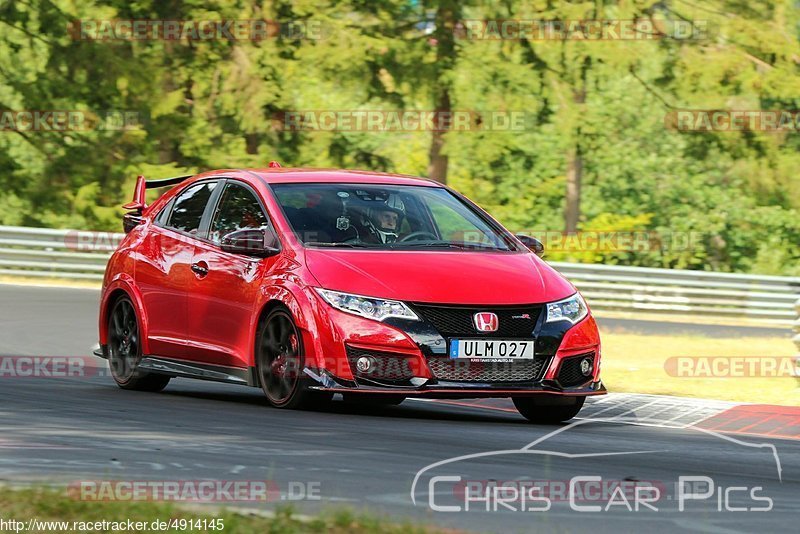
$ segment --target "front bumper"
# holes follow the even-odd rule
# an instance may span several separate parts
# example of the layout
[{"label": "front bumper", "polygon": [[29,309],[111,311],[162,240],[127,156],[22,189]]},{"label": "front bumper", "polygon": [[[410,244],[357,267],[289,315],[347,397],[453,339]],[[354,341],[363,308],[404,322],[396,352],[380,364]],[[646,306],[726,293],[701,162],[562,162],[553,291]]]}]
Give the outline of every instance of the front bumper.
[{"label": "front bumper", "polygon": [[[565,322],[546,323],[541,306],[514,307],[495,307],[494,311],[500,316],[502,331],[485,336],[475,332],[472,323],[472,309],[461,306],[425,305],[413,304],[421,321],[392,319],[377,322],[325,307],[320,310],[320,327],[306,346],[317,343],[314,357],[307,360],[305,373],[316,391],[385,394],[425,397],[501,397],[538,395],[581,396],[605,394],[606,390],[600,379],[600,342],[595,322],[591,315],[574,325]],[[448,347],[453,338],[481,338],[490,339],[530,339],[535,341],[536,353],[532,360],[493,364],[455,361],[450,358]],[[591,367],[586,373],[579,362],[591,357]],[[359,361],[364,361],[366,367],[360,368]]]},{"label": "front bumper", "polygon": [[375,385],[339,379],[324,371],[318,374],[312,370],[306,368],[305,373],[313,382],[309,389],[322,392],[357,394],[376,394],[399,395],[407,397],[438,398],[497,398],[545,395],[554,395],[566,397],[604,395],[607,391],[601,380],[580,387],[565,389],[553,381],[545,380],[527,383],[481,383],[449,382],[440,380],[428,381],[415,386],[395,386],[389,387],[376,384]]}]

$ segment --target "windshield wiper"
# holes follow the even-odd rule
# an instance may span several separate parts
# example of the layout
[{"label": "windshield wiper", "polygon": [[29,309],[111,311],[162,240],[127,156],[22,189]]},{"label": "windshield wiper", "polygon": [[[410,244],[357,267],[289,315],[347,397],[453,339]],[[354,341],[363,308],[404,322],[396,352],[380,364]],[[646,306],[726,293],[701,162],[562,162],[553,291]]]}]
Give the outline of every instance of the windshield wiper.
[{"label": "windshield wiper", "polygon": [[437,248],[441,249],[442,248],[462,250],[478,250],[499,251],[503,251],[507,250],[487,245],[479,244],[466,244],[450,242],[435,242],[413,241],[412,242],[402,243],[397,243],[391,248]]},{"label": "windshield wiper", "polygon": [[377,245],[375,245],[364,243],[357,243],[335,242],[309,242],[305,244],[309,246],[322,247],[331,247],[354,248],[373,248]]}]

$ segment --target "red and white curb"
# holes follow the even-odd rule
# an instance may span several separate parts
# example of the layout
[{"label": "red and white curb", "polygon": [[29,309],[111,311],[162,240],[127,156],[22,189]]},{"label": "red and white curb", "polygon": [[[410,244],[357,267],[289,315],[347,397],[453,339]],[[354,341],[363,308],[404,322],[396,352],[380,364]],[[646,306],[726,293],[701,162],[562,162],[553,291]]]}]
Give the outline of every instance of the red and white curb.
[{"label": "red and white curb", "polygon": [[646,426],[681,428],[694,427],[715,432],[787,439],[800,439],[800,407],[773,405],[745,404],[707,399],[637,394],[610,394],[588,404],[579,416],[586,419],[609,418],[622,420],[627,423]]},{"label": "red and white curb", "polygon": [[726,411],[736,406],[734,402],[658,395],[611,393],[605,396],[597,398],[590,398],[578,418],[589,419],[617,420],[636,425],[673,428],[684,428],[692,426]]},{"label": "red and white curb", "polygon": [[[772,405],[746,404],[708,399],[643,394],[611,393],[601,397],[589,397],[583,409],[576,419],[612,422],[643,426],[680,429],[693,427],[722,433],[759,436],[782,439],[800,439],[800,407]],[[518,413],[509,399],[485,399],[452,401],[448,400],[434,401],[426,400],[431,402],[513,413]]]}]

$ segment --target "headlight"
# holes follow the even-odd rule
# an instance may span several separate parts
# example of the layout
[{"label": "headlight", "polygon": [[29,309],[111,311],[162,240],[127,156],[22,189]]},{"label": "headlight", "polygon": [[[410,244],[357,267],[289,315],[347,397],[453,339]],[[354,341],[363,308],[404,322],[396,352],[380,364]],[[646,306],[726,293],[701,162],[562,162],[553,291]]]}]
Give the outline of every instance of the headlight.
[{"label": "headlight", "polygon": [[418,316],[404,303],[399,301],[380,299],[316,288],[319,295],[329,304],[336,309],[371,319],[382,321],[391,317],[395,317],[413,320],[419,320]]},{"label": "headlight", "polygon": [[546,322],[554,322],[564,320],[574,324],[586,317],[588,313],[588,308],[584,300],[578,292],[576,294],[566,299],[556,302],[547,304],[547,315]]}]

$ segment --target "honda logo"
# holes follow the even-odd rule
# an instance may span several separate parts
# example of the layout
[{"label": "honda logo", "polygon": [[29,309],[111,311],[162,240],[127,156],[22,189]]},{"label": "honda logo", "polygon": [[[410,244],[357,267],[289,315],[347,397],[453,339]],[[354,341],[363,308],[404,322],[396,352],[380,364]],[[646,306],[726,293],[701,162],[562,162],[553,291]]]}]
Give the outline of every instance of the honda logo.
[{"label": "honda logo", "polygon": [[498,316],[494,313],[488,312],[481,312],[475,314],[473,318],[475,328],[480,332],[494,332],[498,330],[499,324]]}]

